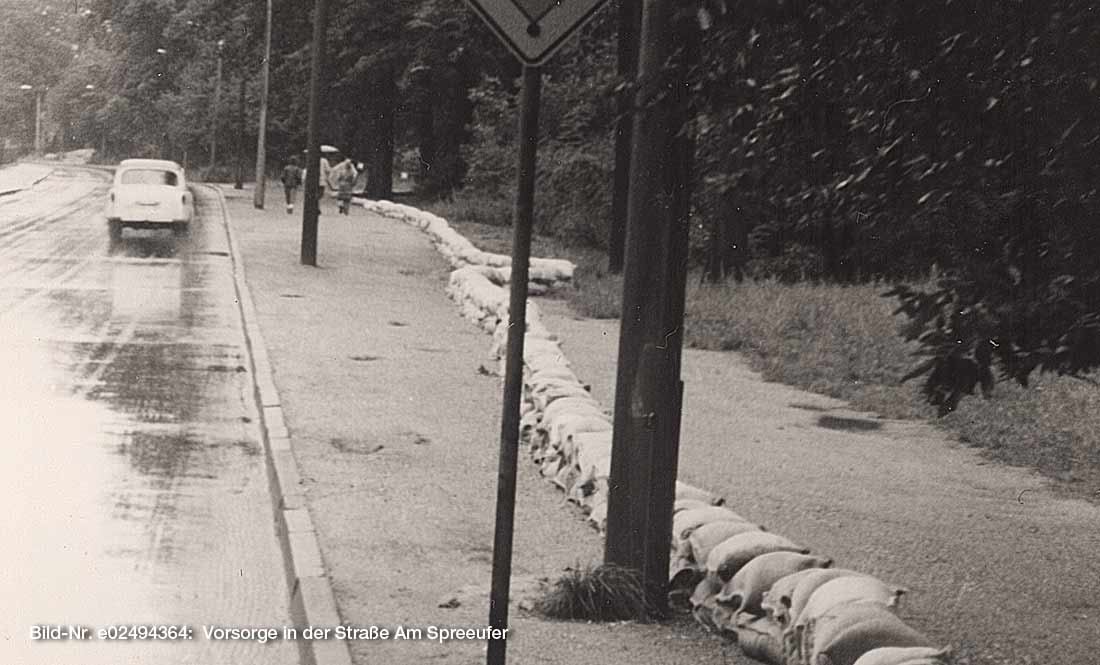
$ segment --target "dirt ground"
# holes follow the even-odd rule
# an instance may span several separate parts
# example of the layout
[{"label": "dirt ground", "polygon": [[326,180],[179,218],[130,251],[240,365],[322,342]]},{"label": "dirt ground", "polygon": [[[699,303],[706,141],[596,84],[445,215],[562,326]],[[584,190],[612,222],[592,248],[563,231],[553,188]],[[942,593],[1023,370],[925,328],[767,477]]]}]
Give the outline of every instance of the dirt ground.
[{"label": "dirt ground", "polygon": [[[465,321],[444,294],[448,268],[419,230],[355,209],[345,218],[327,204],[321,220],[318,269],[298,265],[301,216],[284,214],[274,188],[266,213],[252,209],[250,191],[228,192],[233,231],[240,244],[290,430],[307,485],[307,498],[344,622],[355,625],[484,626],[487,618],[501,394],[500,380],[477,371],[491,366],[489,336]],[[910,588],[901,614],[910,624],[955,647],[958,663],[1095,663],[1100,649],[1100,508],[1056,497],[1036,474],[991,464],[921,424],[887,421],[847,410],[841,402],[759,380],[734,353],[687,351],[684,356],[685,403],[680,478],[724,495],[735,510],[838,561]],[[685,621],[662,625],[564,623],[541,620],[513,608],[507,653],[515,663],[749,663],[738,650]],[[600,560],[603,542],[572,506],[521,457],[514,564],[516,578],[554,577],[567,566]],[[605,405],[612,405],[618,322],[576,319],[561,301],[541,299],[546,325],[561,334],[575,370]],[[352,641],[355,662],[479,662],[484,642]]]},{"label": "dirt ground", "polygon": [[[1078,500],[1066,500],[1039,474],[990,462],[923,423],[887,420],[849,410],[843,402],[760,379],[736,353],[685,350],[683,368],[685,391],[679,478],[724,495],[736,511],[837,560],[837,565],[865,571],[908,588],[901,614],[909,624],[956,648],[956,663],[1097,663],[1100,646],[1100,507]],[[563,335],[565,352],[604,404],[613,400],[618,321],[577,320],[562,301],[541,300],[546,327]]]}]

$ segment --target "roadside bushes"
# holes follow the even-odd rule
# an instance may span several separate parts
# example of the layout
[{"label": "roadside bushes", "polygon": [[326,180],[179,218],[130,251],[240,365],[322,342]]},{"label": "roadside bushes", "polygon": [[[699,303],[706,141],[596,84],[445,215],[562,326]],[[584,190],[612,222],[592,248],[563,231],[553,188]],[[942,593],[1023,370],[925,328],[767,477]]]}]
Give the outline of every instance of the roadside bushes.
[{"label": "roadside bushes", "polygon": [[[613,91],[616,85],[614,58],[614,22],[612,13],[605,12],[584,29],[590,38],[570,43],[555,58],[543,78],[539,121],[540,137],[536,179],[536,229],[541,233],[596,248],[606,248],[611,213],[611,183],[614,166],[612,133],[616,114]],[[457,197],[497,208],[502,200],[511,205],[515,200],[520,92],[518,81],[486,76],[471,92],[474,113],[469,142],[463,146],[463,157],[469,168]]]},{"label": "roadside bushes", "polygon": [[606,248],[610,226],[611,202],[609,183],[612,177],[613,159],[610,154],[602,155],[568,145],[557,145],[543,154],[543,163],[538,172],[538,195],[541,201],[539,219],[542,232],[591,247]]}]

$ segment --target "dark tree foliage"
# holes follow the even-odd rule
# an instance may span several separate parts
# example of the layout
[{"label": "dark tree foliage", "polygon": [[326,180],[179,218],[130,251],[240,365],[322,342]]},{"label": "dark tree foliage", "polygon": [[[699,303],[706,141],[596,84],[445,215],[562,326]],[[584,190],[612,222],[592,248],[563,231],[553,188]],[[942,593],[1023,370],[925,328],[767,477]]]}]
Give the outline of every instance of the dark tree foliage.
[{"label": "dark tree foliage", "polygon": [[1096,150],[1100,136],[1096,65],[1100,52],[1100,10],[1090,2],[1062,0],[891,2],[790,2],[771,5],[732,1],[710,4],[712,24],[705,49],[709,62],[700,72],[702,160],[706,165],[704,201],[718,201],[746,232],[758,272],[788,279],[812,278],[838,280],[920,277],[936,266],[941,277],[931,293],[903,285],[890,291],[910,320],[907,336],[920,341],[925,359],[909,377],[925,376],[924,393],[946,414],[979,385],[991,390],[995,372],[1025,384],[1034,370],[1080,375],[1100,365],[1100,281]]},{"label": "dark tree foliage", "polygon": [[[785,280],[892,281],[909,340],[919,340],[924,358],[910,378],[923,377],[925,394],[946,413],[979,386],[991,389],[997,374],[1025,384],[1035,371],[1082,375],[1100,365],[1100,236],[1097,232],[1100,130],[1100,6],[1085,0],[681,0],[675,3],[677,25],[694,24],[701,36],[676,42],[699,49],[687,79],[669,76],[669,92],[687,89],[685,136],[695,137],[693,258],[714,279],[744,275]],[[9,88],[31,78],[50,87],[47,124],[62,146],[84,142],[117,155],[152,152],[202,159],[211,129],[230,136],[233,91],[242,78],[248,82],[247,108],[254,108],[263,4],[225,0],[82,0],[83,14],[62,19],[60,0],[0,0],[0,9],[21,8],[0,27],[0,82]],[[424,190],[444,197],[465,186],[509,209],[513,191],[519,66],[464,3],[447,0],[332,0],[322,141],[340,145],[370,164],[372,179],[388,181],[393,147],[416,148]],[[545,66],[539,169],[539,229],[603,245],[607,238],[616,94],[634,83],[616,79],[615,12],[605,10]],[[304,149],[313,2],[276,0],[269,141],[275,160]],[[25,137],[33,96],[0,96],[0,118]],[[222,118],[210,112],[217,40],[225,40]]]}]

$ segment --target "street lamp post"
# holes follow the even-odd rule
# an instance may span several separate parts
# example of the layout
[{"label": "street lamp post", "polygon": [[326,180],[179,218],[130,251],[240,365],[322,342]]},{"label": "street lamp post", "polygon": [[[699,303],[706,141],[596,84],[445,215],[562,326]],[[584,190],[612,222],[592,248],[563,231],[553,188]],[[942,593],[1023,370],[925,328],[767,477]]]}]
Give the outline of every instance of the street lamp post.
[{"label": "street lamp post", "polygon": [[222,50],[224,46],[224,39],[217,41],[217,64],[214,97],[211,113],[210,158],[210,168],[212,171],[216,164],[216,140],[218,111],[220,100],[223,60],[222,55]]}]

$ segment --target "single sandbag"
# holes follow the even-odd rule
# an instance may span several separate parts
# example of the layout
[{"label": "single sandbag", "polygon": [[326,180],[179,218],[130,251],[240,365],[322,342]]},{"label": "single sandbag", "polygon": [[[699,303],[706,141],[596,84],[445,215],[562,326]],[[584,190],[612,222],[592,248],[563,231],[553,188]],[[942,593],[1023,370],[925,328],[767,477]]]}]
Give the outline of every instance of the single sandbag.
[{"label": "single sandbag", "polygon": [[689,599],[689,603],[693,614],[697,621],[706,628],[712,630],[716,628],[713,618],[712,611],[717,606],[713,599],[721,589],[722,583],[714,572],[708,572],[704,578],[699,581]]},{"label": "single sandbag", "polygon": [[818,624],[833,613],[835,609],[854,603],[865,603],[876,604],[885,609],[894,608],[905,589],[889,585],[869,575],[842,576],[841,577],[827,581],[812,593],[798,616],[794,618],[788,629],[803,656],[807,654],[819,631]]},{"label": "single sandbag", "polygon": [[696,585],[690,598],[690,604],[693,609],[706,606],[709,600],[713,599],[722,588],[723,583],[714,572],[708,572]]},{"label": "single sandbag", "polygon": [[826,615],[835,607],[852,602],[875,602],[889,608],[895,607],[906,590],[901,587],[889,585],[869,575],[839,577],[824,583],[813,592],[794,623],[795,626],[804,626]]},{"label": "single sandbag", "polygon": [[689,558],[681,555],[681,548],[670,556],[669,573],[669,582],[670,592],[688,589],[700,579],[701,573],[697,564]]},{"label": "single sandbag", "polygon": [[731,578],[717,595],[717,603],[728,605],[738,613],[745,612],[758,616],[762,614],[761,601],[763,594],[777,581],[793,573],[809,569],[828,568],[834,562],[828,557],[807,555],[794,552],[780,551],[760,555],[750,560]]},{"label": "single sandbag", "polygon": [[799,582],[804,578],[820,568],[814,568],[796,572],[788,575],[775,582],[770,589],[763,594],[761,600],[761,608],[766,616],[782,627],[787,627],[789,616],[790,597]]},{"label": "single sandbag", "polygon": [[734,629],[738,643],[741,647],[744,654],[750,658],[774,665],[784,665],[785,661],[782,649],[780,627],[773,622],[766,619],[758,619],[747,622],[740,622]]},{"label": "single sandbag", "polygon": [[693,530],[687,539],[678,542],[673,538],[674,551],[670,559],[669,581],[673,590],[687,589],[696,584],[705,572],[705,563],[711,549],[731,536],[750,531],[764,531],[763,527],[745,522],[716,521],[704,524]]},{"label": "single sandbag", "polygon": [[603,415],[595,415],[588,413],[575,414],[571,413],[566,413],[558,416],[548,427],[547,447],[552,450],[560,450],[567,460],[572,461],[576,452],[573,438],[579,433],[602,432],[611,432],[613,423]]},{"label": "single sandbag", "polygon": [[574,396],[560,398],[549,404],[543,412],[540,421],[540,427],[548,431],[550,426],[556,417],[565,412],[600,414],[605,412],[597,401],[590,396]]},{"label": "single sandbag", "polygon": [[725,507],[715,506],[708,506],[681,511],[673,515],[673,539],[677,543],[687,538],[693,530],[704,524],[717,521],[736,522],[745,523],[749,521]]},{"label": "single sandbag", "polygon": [[765,553],[784,551],[809,554],[810,550],[776,534],[760,531],[748,531],[730,537],[711,549],[707,557],[706,568],[708,572],[714,572],[723,583],[729,580],[739,570],[752,559]]},{"label": "single sandbag", "polygon": [[705,565],[711,551],[718,545],[732,536],[747,532],[766,531],[762,526],[746,522],[718,521],[701,525],[692,531],[685,542],[690,551],[691,560],[697,563],[701,569]]},{"label": "single sandbag", "polygon": [[946,665],[950,656],[950,650],[927,647],[905,647],[888,646],[873,649],[865,653],[855,661],[855,665],[912,665],[916,663],[923,665]]},{"label": "single sandbag", "polygon": [[887,608],[876,602],[855,602],[836,607],[826,616],[821,617],[815,626],[809,662],[818,665],[854,665],[859,658],[874,649],[882,647],[933,647],[932,642],[927,637],[907,625]]},{"label": "single sandbag", "polygon": [[788,606],[788,624],[792,624],[797,620],[810,596],[822,585],[834,579],[851,576],[864,576],[864,573],[849,569],[835,568],[816,570],[803,577],[798,583],[791,594]]}]

